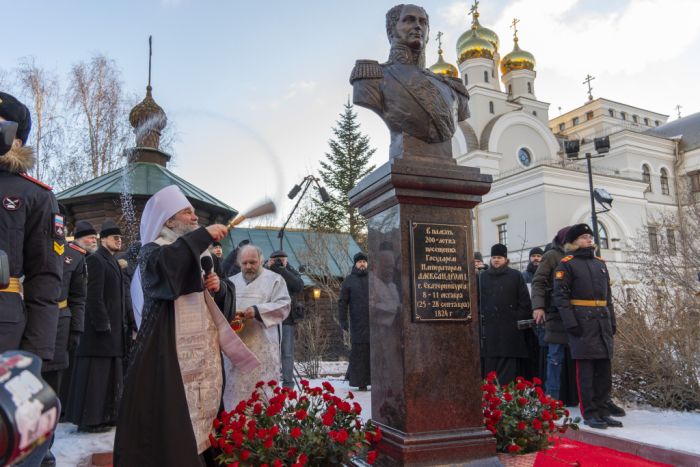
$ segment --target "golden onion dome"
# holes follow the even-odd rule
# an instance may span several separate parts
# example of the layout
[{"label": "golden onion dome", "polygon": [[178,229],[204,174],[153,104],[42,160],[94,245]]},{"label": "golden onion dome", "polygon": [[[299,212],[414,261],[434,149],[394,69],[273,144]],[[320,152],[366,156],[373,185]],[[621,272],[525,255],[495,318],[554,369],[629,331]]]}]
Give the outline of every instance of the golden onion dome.
[{"label": "golden onion dome", "polygon": [[443,57],[443,53],[442,49],[438,49],[438,60],[436,63],[429,67],[429,70],[436,74],[439,74],[449,76],[455,78],[459,76],[457,67],[445,61]]},{"label": "golden onion dome", "polygon": [[511,71],[518,70],[534,70],[536,63],[534,56],[530,53],[521,49],[518,44],[518,39],[516,35],[514,38],[514,47],[512,51],[501,59],[500,68],[503,75]]},{"label": "golden onion dome", "polygon": [[493,59],[494,56],[497,50],[495,45],[481,36],[478,29],[473,25],[471,30],[462,35],[458,41],[457,51],[458,57],[458,61],[460,64],[466,60],[474,58],[482,58]]}]

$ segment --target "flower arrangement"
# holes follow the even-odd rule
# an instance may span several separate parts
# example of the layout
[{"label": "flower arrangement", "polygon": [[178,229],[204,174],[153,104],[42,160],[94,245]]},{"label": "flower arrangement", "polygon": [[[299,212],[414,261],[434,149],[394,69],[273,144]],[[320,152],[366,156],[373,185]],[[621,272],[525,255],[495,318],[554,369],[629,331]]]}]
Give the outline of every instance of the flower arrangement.
[{"label": "flower arrangement", "polygon": [[497,437],[497,451],[505,453],[522,454],[544,450],[554,444],[557,433],[563,433],[570,428],[576,430],[581,417],[571,418],[568,410],[563,406],[563,402],[552,398],[544,393],[540,378],[533,378],[532,382],[520,377],[505,386],[499,385],[495,372],[490,372],[481,388],[483,392],[482,406],[486,428]]},{"label": "flower arrangement", "polygon": [[[381,439],[381,431],[368,420],[364,425],[359,416],[362,409],[359,403],[351,401],[354,397],[350,391],[344,400],[336,396],[332,385],[324,381],[321,387],[311,387],[307,380],[301,379],[302,392],[280,387],[276,381],[258,382],[249,400],[241,401],[233,411],[221,413],[215,421],[210,438],[211,445],[220,452],[216,459],[220,465],[230,467],[257,466],[275,467],[288,466],[322,466],[347,464],[352,457],[360,455]],[[377,455],[376,449],[367,451],[367,462],[372,465]]]}]

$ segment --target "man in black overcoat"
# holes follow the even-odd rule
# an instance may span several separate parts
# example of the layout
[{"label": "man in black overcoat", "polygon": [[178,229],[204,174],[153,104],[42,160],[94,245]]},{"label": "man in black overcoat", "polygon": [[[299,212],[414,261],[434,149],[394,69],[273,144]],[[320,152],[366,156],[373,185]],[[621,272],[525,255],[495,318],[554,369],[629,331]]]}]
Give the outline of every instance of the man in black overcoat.
[{"label": "man in black overcoat", "polygon": [[346,277],[342,284],[338,304],[338,318],[343,331],[350,331],[351,347],[349,367],[346,376],[352,386],[357,387],[362,391],[367,390],[367,386],[371,384],[370,353],[369,308],[368,276],[367,272],[368,258],[366,254],[359,252],[354,257],[354,264],[351,274]]},{"label": "man in black overcoat", "polygon": [[491,248],[490,268],[479,275],[479,310],[482,323],[482,334],[481,338],[484,375],[496,370],[498,381],[502,384],[507,384],[523,374],[528,365],[528,351],[524,333],[517,328],[517,321],[528,319],[530,315],[530,298],[526,284],[520,272],[508,266],[507,247],[499,243]]},{"label": "man in black overcoat", "polygon": [[91,432],[100,432],[109,430],[115,423],[117,411],[123,384],[123,360],[125,349],[125,295],[122,271],[113,255],[121,250],[122,240],[121,231],[113,220],[109,219],[102,224],[100,235],[100,245],[97,251],[86,258],[88,271],[88,287],[84,330],[78,350],[71,391],[69,397],[67,419],[78,426],[78,431]]}]

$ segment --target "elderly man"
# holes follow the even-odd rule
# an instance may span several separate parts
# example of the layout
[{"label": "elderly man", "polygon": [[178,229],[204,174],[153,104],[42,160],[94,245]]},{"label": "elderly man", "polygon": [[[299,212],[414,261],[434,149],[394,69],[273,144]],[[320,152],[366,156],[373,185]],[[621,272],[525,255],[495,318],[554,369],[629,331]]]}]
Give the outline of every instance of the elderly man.
[{"label": "elderly man", "polygon": [[115,422],[123,381],[122,360],[124,356],[124,322],[125,298],[121,271],[114,256],[122,247],[121,231],[113,220],[109,219],[102,224],[100,235],[100,246],[95,254],[88,256],[86,260],[88,270],[87,299],[85,310],[86,321],[83,335],[78,349],[73,384],[69,397],[67,419],[77,425],[79,431],[92,432],[108,431]]},{"label": "elderly man", "polygon": [[226,385],[224,393],[224,405],[226,410],[232,410],[238,402],[249,397],[255,388],[255,384],[259,381],[277,380],[280,376],[281,366],[280,355],[281,325],[290,312],[291,301],[284,278],[276,273],[264,268],[262,249],[249,243],[240,249],[238,257],[241,272],[231,278],[236,290],[237,315],[244,320],[244,327],[239,335],[248,348],[256,355],[261,364],[256,370],[245,375],[225,361],[226,375]]},{"label": "elderly man", "polygon": [[209,271],[211,265],[208,248],[211,243],[222,239],[227,233],[227,228],[220,224],[200,227],[193,207],[177,186],[171,185],[154,194],[146,204],[141,222],[140,234],[143,245],[139,253],[139,267],[132,282],[131,290],[135,315],[139,317],[140,327],[135,344],[118,419],[113,464],[117,466],[216,465],[208,452],[211,426],[220,406],[222,386],[221,350],[228,358],[241,357],[235,361],[244,369],[255,367],[255,359],[235,335],[220,310],[232,316],[234,308],[234,293],[231,285],[210,271],[204,278],[202,265]]},{"label": "elderly man", "polygon": [[425,66],[425,47],[428,41],[429,19],[424,9],[416,5],[402,4],[390,9],[386,15],[386,29],[391,48],[388,61],[382,65],[373,60],[358,60],[351,74],[350,82],[353,86],[353,100],[355,104],[368,108],[378,114],[385,122],[391,133],[390,158],[412,155],[427,157],[452,158],[451,140],[456,128],[456,122],[468,119],[468,93],[463,83],[458,79],[432,73]]}]

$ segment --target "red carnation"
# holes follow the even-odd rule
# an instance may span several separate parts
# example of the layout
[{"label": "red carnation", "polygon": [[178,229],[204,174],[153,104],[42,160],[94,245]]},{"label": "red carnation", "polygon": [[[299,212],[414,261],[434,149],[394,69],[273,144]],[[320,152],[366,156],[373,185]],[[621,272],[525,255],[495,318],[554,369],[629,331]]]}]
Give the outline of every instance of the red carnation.
[{"label": "red carnation", "polygon": [[303,453],[299,456],[298,460],[301,465],[305,465],[308,461],[308,456],[304,453]]},{"label": "red carnation", "polygon": [[323,425],[328,426],[332,425],[334,420],[334,414],[329,412],[326,412],[322,417],[322,421]]},{"label": "red carnation", "polygon": [[511,393],[506,392],[505,394],[504,392],[503,399],[509,402],[513,400],[513,397]]},{"label": "red carnation", "polygon": [[268,407],[266,411],[266,415],[271,417],[277,414],[282,410],[282,406],[278,404],[273,404]]},{"label": "red carnation", "polygon": [[520,451],[521,447],[515,444],[512,444],[507,447],[507,451],[510,453],[516,453]]},{"label": "red carnation", "polygon": [[520,391],[523,391],[527,387],[525,383],[521,382],[518,382],[516,385],[516,389]]},{"label": "red carnation", "polygon": [[323,388],[327,391],[331,393],[334,393],[334,388],[329,382],[325,381],[323,381],[322,384]]},{"label": "red carnation", "polygon": [[353,410],[356,414],[360,414],[362,412],[362,408],[360,404],[356,402],[354,402],[353,405]]},{"label": "red carnation", "polygon": [[309,385],[309,381],[305,379],[301,379],[300,382],[301,386],[304,387],[308,387]]},{"label": "red carnation", "polygon": [[239,454],[240,459],[244,461],[248,459],[251,453],[250,452],[250,451],[243,449],[245,450],[241,450]]},{"label": "red carnation", "polygon": [[533,378],[532,382],[536,385],[538,385],[538,386],[542,384],[542,380],[537,377],[533,377]]},{"label": "red carnation", "polygon": [[268,386],[273,387],[277,386],[278,382],[275,380],[273,379],[267,382]]},{"label": "red carnation", "polygon": [[301,436],[302,432],[300,428],[299,427],[295,427],[291,430],[290,435],[295,439],[296,439]]},{"label": "red carnation", "polygon": [[550,412],[546,411],[543,411],[541,416],[543,421],[547,421],[551,420],[552,417]]},{"label": "red carnation", "polygon": [[518,430],[522,431],[526,429],[526,424],[524,422],[520,421],[517,426]]},{"label": "red carnation", "polygon": [[260,388],[266,384],[262,381],[258,381],[255,386],[255,388]]},{"label": "red carnation", "polygon": [[527,399],[523,397],[519,397],[517,400],[518,404],[521,406],[525,406],[527,403]]},{"label": "red carnation", "polygon": [[347,398],[350,399],[354,399],[354,394],[350,391],[348,391]]},{"label": "red carnation", "polygon": [[254,406],[253,413],[257,415],[261,413],[262,411],[262,406],[260,403],[256,403]]},{"label": "red carnation", "polygon": [[540,420],[538,419],[534,419],[531,424],[534,429],[538,430],[542,428],[542,424]]},{"label": "red carnation", "polygon": [[265,440],[263,444],[264,448],[269,449],[273,448],[274,442],[272,438],[269,438]]},{"label": "red carnation", "polygon": [[496,379],[497,375],[497,374],[495,371],[491,371],[491,372],[487,374],[486,379],[489,383],[492,382]]},{"label": "red carnation", "polygon": [[282,461],[279,459],[275,459],[274,464],[273,462],[273,467],[282,467],[283,465]]},{"label": "red carnation", "polygon": [[307,411],[303,409],[299,409],[301,410],[296,411],[295,415],[298,420],[303,421],[307,416]]},{"label": "red carnation", "polygon": [[374,463],[376,460],[377,454],[377,450],[371,450],[373,451],[369,451],[367,455],[367,463],[370,464],[374,464]]},{"label": "red carnation", "polygon": [[382,433],[379,428],[380,427],[377,427],[374,436],[374,441],[377,442],[381,440],[382,438]]}]

